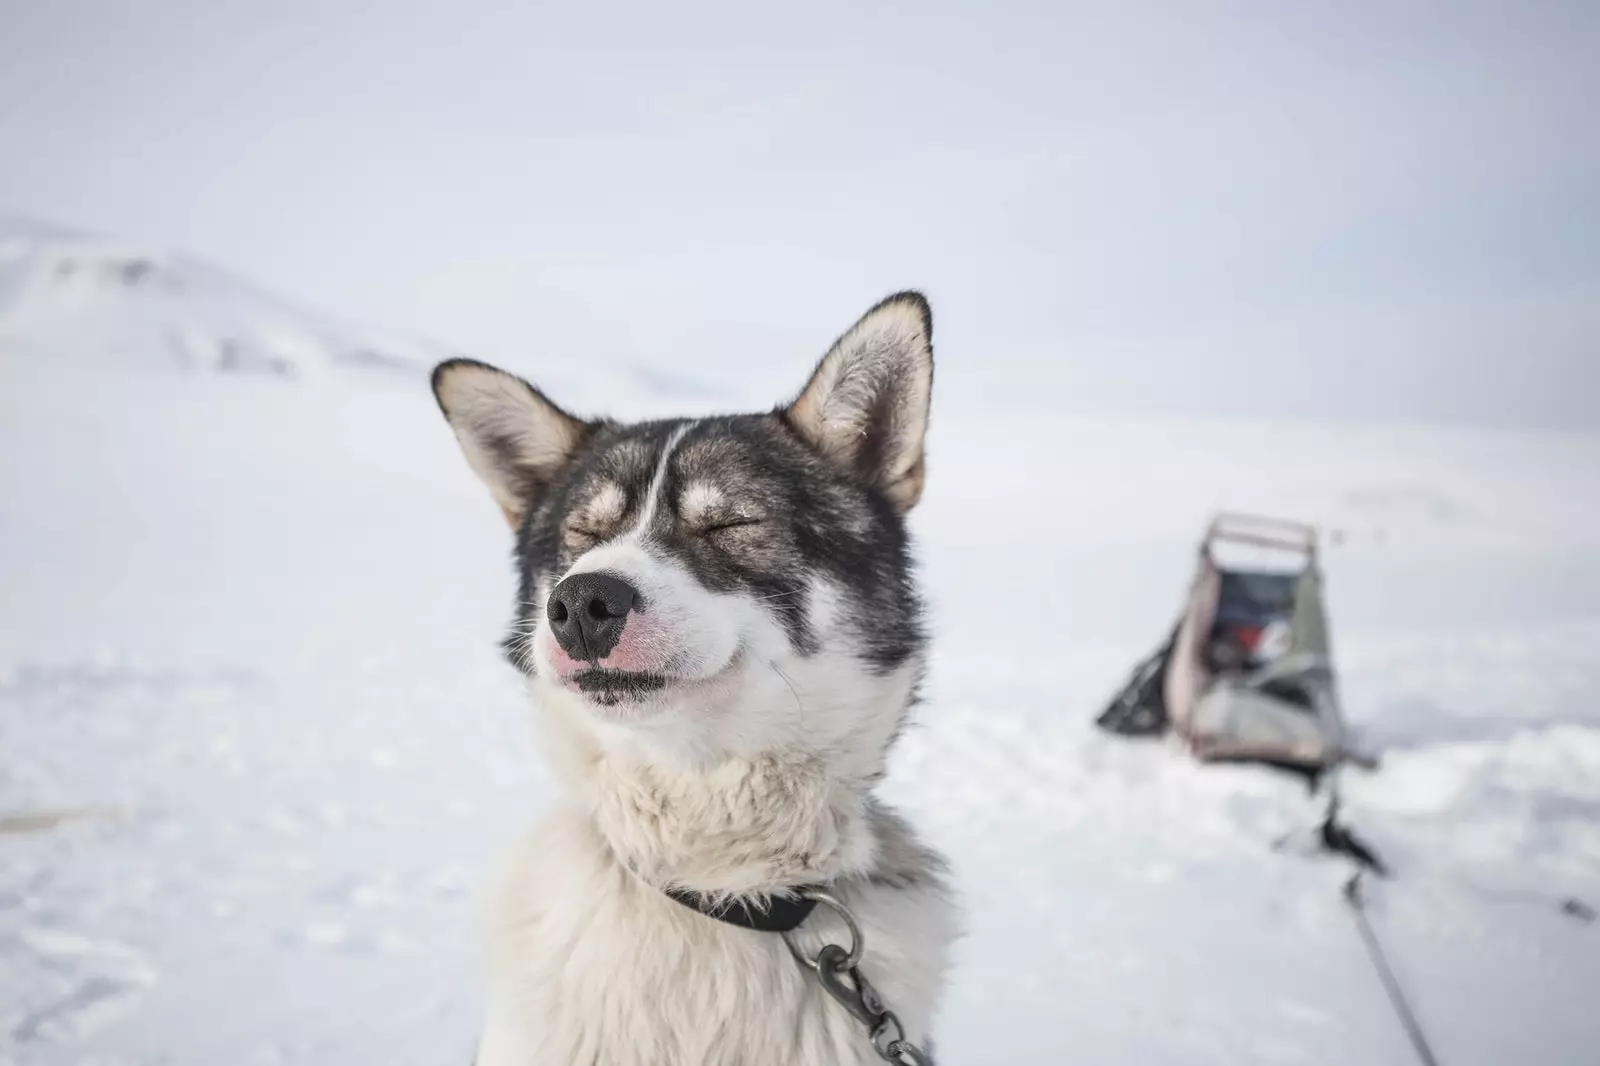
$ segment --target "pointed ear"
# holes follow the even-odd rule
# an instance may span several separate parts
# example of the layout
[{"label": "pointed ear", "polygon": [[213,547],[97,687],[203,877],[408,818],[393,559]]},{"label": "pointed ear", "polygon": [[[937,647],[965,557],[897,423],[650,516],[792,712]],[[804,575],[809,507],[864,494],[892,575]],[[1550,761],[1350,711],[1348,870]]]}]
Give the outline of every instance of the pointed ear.
[{"label": "pointed ear", "polygon": [[492,366],[468,359],[453,359],[439,364],[432,373],[432,388],[441,409],[454,432],[471,467],[485,483],[514,529],[535,508],[559,471],[590,435],[595,426],[568,415],[524,380]]},{"label": "pointed ear", "polygon": [[920,500],[924,479],[924,439],[927,425],[932,384],[931,313],[926,299],[919,293],[907,292],[890,296],[869,311],[837,341],[821,361],[801,395],[781,413],[791,426],[841,472],[883,492],[902,515]]}]

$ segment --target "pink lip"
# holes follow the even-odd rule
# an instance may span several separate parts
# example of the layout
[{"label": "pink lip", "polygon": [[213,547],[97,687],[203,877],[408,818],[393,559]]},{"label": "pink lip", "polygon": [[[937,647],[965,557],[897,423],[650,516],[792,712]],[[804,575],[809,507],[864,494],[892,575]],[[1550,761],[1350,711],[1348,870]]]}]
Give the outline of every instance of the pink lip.
[{"label": "pink lip", "polygon": [[626,673],[653,673],[652,664],[643,661],[644,657],[636,654],[632,648],[620,647],[610,655],[598,660],[578,660],[573,658],[557,645],[552,644],[550,658],[558,678],[564,683],[576,675],[585,671],[598,668]]}]

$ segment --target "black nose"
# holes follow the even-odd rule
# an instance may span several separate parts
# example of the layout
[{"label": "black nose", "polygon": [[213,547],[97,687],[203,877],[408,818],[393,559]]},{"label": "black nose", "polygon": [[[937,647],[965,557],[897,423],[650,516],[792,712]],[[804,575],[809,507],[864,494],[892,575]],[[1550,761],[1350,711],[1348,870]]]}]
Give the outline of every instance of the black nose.
[{"label": "black nose", "polygon": [[595,572],[573,575],[560,582],[553,591],[547,603],[547,615],[553,633],[563,650],[575,660],[596,661],[608,655],[616,647],[625,626],[627,617],[637,604],[639,597],[637,590],[629,583],[615,576]]}]

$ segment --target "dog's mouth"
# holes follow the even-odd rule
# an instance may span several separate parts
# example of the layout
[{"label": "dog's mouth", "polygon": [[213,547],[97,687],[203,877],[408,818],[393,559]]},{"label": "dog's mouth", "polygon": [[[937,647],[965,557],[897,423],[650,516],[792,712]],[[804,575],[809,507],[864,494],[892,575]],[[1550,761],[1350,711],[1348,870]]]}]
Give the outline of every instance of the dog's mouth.
[{"label": "dog's mouth", "polygon": [[662,675],[602,668],[588,668],[572,674],[562,680],[565,685],[575,688],[597,703],[608,706],[642,699],[667,687],[672,680]]}]

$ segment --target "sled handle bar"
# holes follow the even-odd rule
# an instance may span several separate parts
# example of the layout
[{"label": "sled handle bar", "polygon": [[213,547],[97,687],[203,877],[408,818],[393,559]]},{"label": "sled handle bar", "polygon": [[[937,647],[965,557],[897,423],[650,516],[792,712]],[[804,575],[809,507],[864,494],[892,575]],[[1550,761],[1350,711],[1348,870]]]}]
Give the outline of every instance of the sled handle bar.
[{"label": "sled handle bar", "polygon": [[1215,515],[1207,530],[1204,544],[1208,548],[1213,541],[1224,540],[1264,547],[1297,550],[1315,557],[1317,545],[1317,531],[1315,526],[1294,521],[1234,512],[1226,512]]}]

